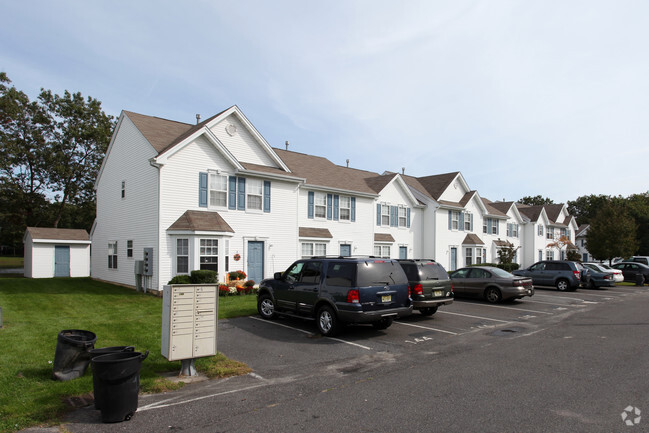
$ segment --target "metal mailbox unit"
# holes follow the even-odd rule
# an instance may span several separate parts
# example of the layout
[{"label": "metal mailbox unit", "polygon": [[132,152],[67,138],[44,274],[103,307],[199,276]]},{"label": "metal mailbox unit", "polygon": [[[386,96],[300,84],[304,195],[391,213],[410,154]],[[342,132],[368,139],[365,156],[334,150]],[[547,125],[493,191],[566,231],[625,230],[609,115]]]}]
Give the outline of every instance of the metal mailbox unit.
[{"label": "metal mailbox unit", "polygon": [[161,351],[163,356],[170,361],[183,360],[215,355],[217,351],[217,332],[218,298],[217,285],[175,285],[165,286],[163,292],[163,307]]}]

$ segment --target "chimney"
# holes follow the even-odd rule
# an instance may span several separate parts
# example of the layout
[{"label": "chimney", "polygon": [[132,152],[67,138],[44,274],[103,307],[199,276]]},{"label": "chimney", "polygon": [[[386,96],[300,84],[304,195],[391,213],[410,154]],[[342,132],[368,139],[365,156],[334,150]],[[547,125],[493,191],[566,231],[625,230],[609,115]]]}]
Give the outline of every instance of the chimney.
[{"label": "chimney", "polygon": [[402,167],[402,175],[405,175],[405,167]]},{"label": "chimney", "polygon": [[348,159],[346,159],[346,164],[348,169],[349,168],[349,164],[350,160]]},{"label": "chimney", "polygon": [[200,122],[201,116],[200,114],[196,114],[196,124],[199,124]]},{"label": "chimney", "polygon": [[288,151],[289,145],[289,141],[285,141],[285,146],[287,151]]}]

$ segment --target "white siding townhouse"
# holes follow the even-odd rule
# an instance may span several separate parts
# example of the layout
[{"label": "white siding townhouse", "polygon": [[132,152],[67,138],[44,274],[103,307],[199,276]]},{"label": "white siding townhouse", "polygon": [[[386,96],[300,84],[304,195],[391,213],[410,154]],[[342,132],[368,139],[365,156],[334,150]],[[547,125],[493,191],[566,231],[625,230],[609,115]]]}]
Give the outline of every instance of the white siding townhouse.
[{"label": "white siding townhouse", "polygon": [[[316,255],[371,255],[394,258],[433,258],[451,270],[469,264],[498,261],[497,249],[509,243],[526,251],[524,227],[537,224],[512,203],[492,203],[471,190],[459,172],[417,178],[403,174],[386,172],[382,174],[337,165],[325,158],[271,147],[238,107],[234,106],[195,125],[124,111],[120,116],[96,182],[97,217],[91,233],[92,243],[91,273],[94,278],[131,286],[135,285],[135,261],[143,259],[146,250],[151,258],[152,270],[143,283],[148,290],[160,290],[173,276],[199,269],[216,270],[222,282],[228,271],[242,270],[256,282],[286,268],[294,259]],[[562,212],[549,218],[543,210],[543,224],[555,231],[571,230],[575,221]]]}]

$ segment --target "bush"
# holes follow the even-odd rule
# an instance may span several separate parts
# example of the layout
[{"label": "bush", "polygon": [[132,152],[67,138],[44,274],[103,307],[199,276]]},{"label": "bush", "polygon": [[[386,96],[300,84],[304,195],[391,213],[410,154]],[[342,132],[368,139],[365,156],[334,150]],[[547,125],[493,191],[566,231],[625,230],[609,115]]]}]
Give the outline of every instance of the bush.
[{"label": "bush", "polygon": [[251,288],[256,284],[254,280],[249,280],[244,283],[245,288],[246,287],[250,287]]},{"label": "bush", "polygon": [[177,275],[171,279],[168,283],[169,284],[191,284],[191,279],[189,275]]},{"label": "bush", "polygon": [[212,284],[217,282],[218,274],[217,272],[210,270],[195,270],[191,272],[191,283],[196,284]]},{"label": "bush", "polygon": [[246,278],[247,276],[245,272],[241,270],[236,270],[238,271],[234,271],[228,272],[228,275],[230,280],[242,280]]}]

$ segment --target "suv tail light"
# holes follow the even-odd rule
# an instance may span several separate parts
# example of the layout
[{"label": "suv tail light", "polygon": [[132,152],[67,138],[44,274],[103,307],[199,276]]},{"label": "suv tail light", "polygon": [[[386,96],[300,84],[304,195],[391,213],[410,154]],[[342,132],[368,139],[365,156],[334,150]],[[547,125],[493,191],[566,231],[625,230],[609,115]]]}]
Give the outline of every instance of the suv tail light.
[{"label": "suv tail light", "polygon": [[453,291],[453,285],[451,281],[450,288],[450,292],[451,294],[455,293]]},{"label": "suv tail light", "polygon": [[576,270],[578,271],[573,271],[573,273],[576,279],[580,280],[581,279],[581,275],[580,271]]},{"label": "suv tail light", "polygon": [[423,285],[421,284],[415,284],[414,289],[414,295],[423,295]]},{"label": "suv tail light", "polygon": [[350,303],[360,303],[360,300],[359,293],[358,289],[352,289],[348,291],[347,298],[347,302]]}]

